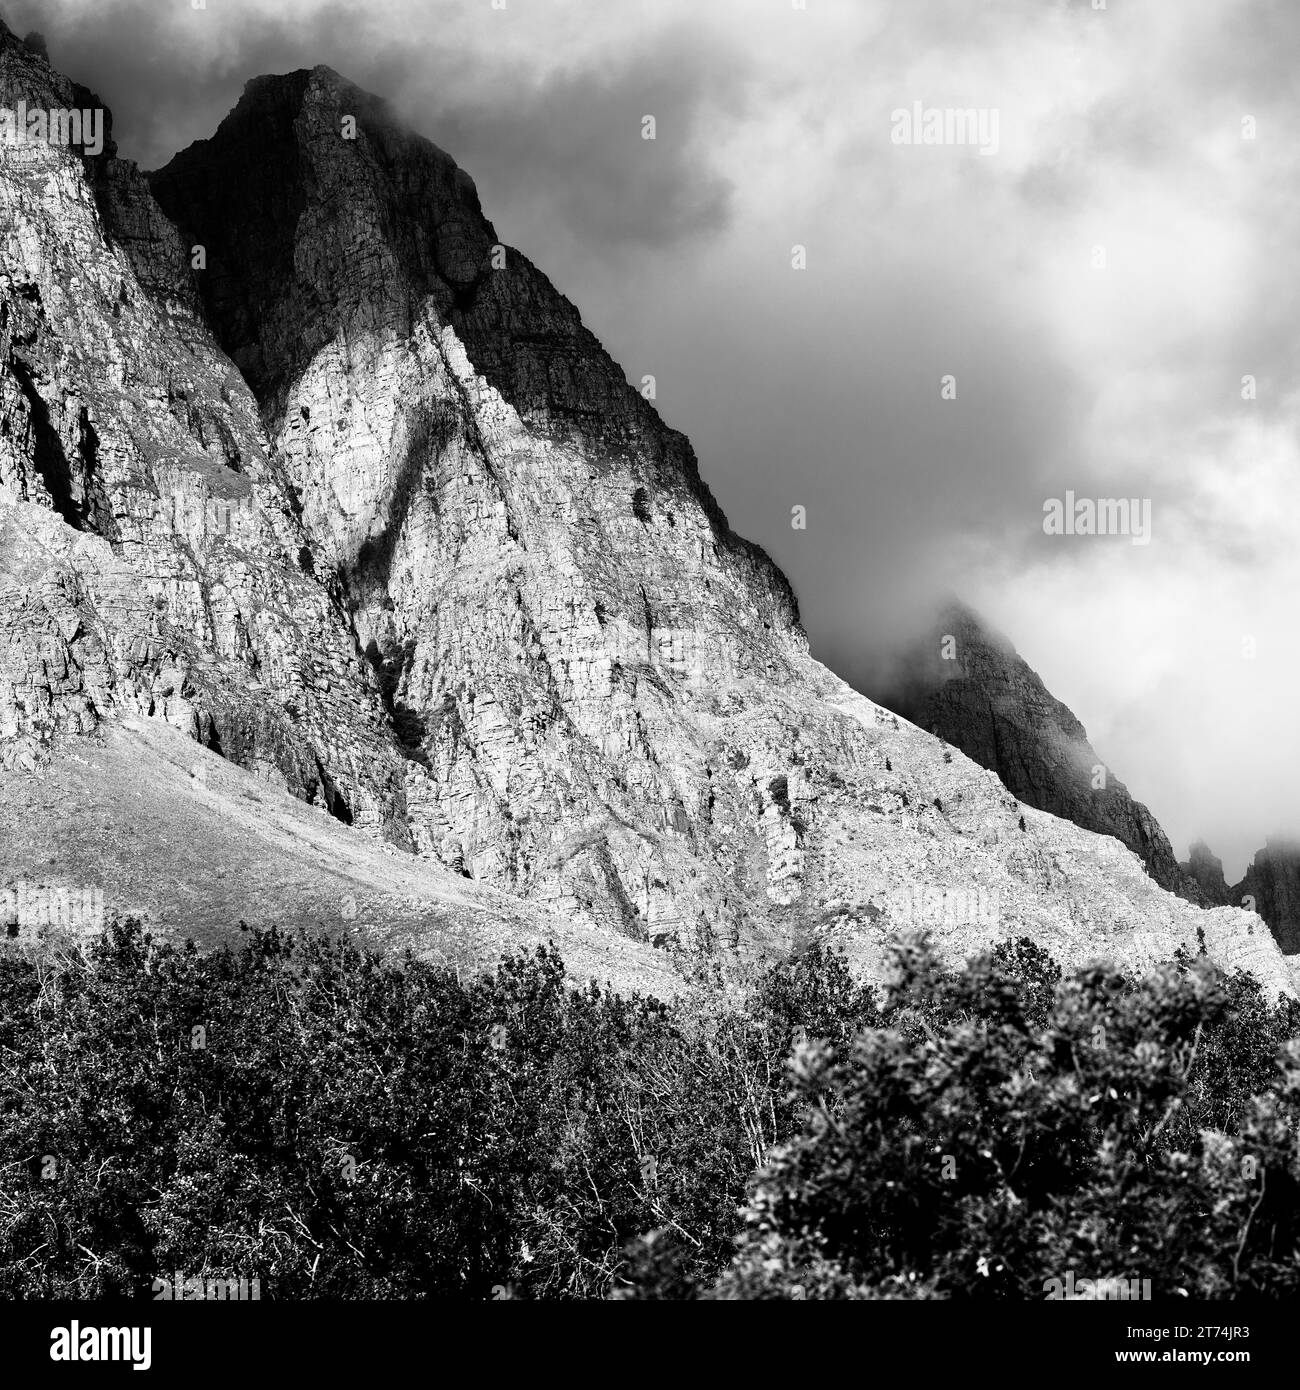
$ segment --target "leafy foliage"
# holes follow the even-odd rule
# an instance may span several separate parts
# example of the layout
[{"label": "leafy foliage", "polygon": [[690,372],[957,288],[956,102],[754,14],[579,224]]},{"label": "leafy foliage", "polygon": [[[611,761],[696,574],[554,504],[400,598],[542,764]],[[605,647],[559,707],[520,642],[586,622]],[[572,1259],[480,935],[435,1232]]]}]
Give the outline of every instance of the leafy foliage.
[{"label": "leafy foliage", "polygon": [[952,976],[941,972],[924,940],[902,949],[899,974],[884,1005],[885,1026],[862,1033],[848,1049],[809,1046],[796,1054],[792,1068],[793,1093],[807,1106],[807,1127],[761,1172],[752,1190],[741,1251],[716,1291],[723,1298],[1044,1297],[1047,1279],[1149,1279],[1154,1297],[1293,1296],[1300,1287],[1300,1052],[1292,1042],[1300,1015],[1294,1002],[1270,1009],[1250,976],[1226,978],[1202,960],[1181,959],[1136,984],[1104,966],[1082,970],[1051,993],[1055,969],[1029,942],[1002,949]]},{"label": "leafy foliage", "polygon": [[156,941],[133,922],[115,924],[82,954],[0,955],[0,1298],[142,1296],[156,1277],[257,1278],[266,1298],[577,1298],[1037,1296],[1052,1273],[1135,1274],[1206,1296],[1295,1292],[1299,1058],[1284,1048],[1300,1021],[1296,1005],[1270,1006],[1251,979],[1184,958],[1140,983],[1098,968],[1067,979],[1032,942],[1009,944],[955,972],[943,971],[924,939],[903,944],[884,998],[854,980],[841,958],[818,945],[736,987],[703,983],[675,1004],[569,985],[554,948],[508,958],[477,980],[417,960],[382,958],[337,941],[249,931],[239,949],[204,953]]}]

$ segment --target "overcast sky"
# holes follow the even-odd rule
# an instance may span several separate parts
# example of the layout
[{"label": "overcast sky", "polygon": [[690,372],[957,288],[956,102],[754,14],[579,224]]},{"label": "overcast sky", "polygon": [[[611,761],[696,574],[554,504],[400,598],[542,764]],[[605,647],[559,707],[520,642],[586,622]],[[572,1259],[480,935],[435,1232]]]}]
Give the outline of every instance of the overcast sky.
[{"label": "overcast sky", "polygon": [[[853,681],[941,589],[954,589],[1007,633],[1185,855],[1189,838],[1203,834],[1235,878],[1268,833],[1300,831],[1297,596],[1300,592],[1297,306],[1300,278],[1299,4],[1282,0],[1006,0],[720,0],[422,0],[211,0],[197,12],[188,0],[0,0],[9,27],[46,33],[53,62],[112,106],[122,154],[152,168],[215,127],[251,76],[325,63],[381,95],[471,172],[499,234],[534,259],[572,300],[633,381],[655,374],[661,414],[692,437],[705,475],[737,529],[766,546],[793,579],[816,655]],[[1078,496],[1151,498],[1152,541],[1043,535],[1043,502],[1069,489]],[[921,105],[997,112],[997,148],[894,143],[892,112]],[[790,529],[793,505],[807,507],[807,530]],[[641,140],[643,115],[656,116],[657,140]],[[793,245],[806,246],[807,269],[791,268]],[[1257,400],[1241,399],[1245,375],[1257,379]],[[956,377],[956,400],[940,399],[946,374]]]}]

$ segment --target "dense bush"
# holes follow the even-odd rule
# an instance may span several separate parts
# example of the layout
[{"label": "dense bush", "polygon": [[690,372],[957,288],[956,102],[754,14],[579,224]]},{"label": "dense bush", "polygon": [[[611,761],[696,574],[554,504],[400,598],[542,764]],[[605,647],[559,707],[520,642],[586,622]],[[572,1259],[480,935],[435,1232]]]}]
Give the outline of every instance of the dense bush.
[{"label": "dense bush", "polygon": [[1241,973],[1228,980],[1202,960],[1182,959],[1136,984],[1105,968],[1083,970],[1046,998],[1052,969],[1025,944],[945,976],[923,947],[905,951],[899,978],[883,1004],[886,1026],[864,1032],[848,1050],[814,1045],[798,1050],[792,1064],[793,1087],[809,1116],[802,1135],[776,1155],[754,1183],[739,1255],[716,1289],[723,1298],[1044,1297],[1046,1280],[1150,1280],[1151,1297],[1219,1298],[1250,1294],[1284,1297],[1300,1293],[1300,1052],[1292,1042],[1300,1016],[1296,1006],[1266,1007],[1257,982]]},{"label": "dense bush", "polygon": [[690,1010],[568,986],[554,950],[504,960],[494,974],[462,985],[455,972],[409,960],[387,961],[332,942],[253,931],[240,951],[205,954],[154,942],[131,923],[116,925],[82,958],[0,961],[0,1296],[95,1297],[146,1292],[155,1276],[259,1277],[264,1297],[599,1296],[608,1292],[634,1235],[664,1225],[683,1243],[682,1269],[694,1279],[712,1275],[731,1256],[746,1180],[776,1141],[794,1137],[799,1114],[782,1081],[798,1019],[823,1020],[841,1039],[871,999],[836,961],[815,955],[763,978],[750,1011],[733,1010],[716,988]]},{"label": "dense bush", "polygon": [[1097,968],[1066,979],[1031,942],[1006,945],[958,972],[941,971],[923,940],[900,947],[896,982],[879,999],[819,946],[736,987],[702,986],[674,1005],[569,985],[554,950],[510,958],[476,981],[412,959],[383,959],[336,942],[249,931],[240,950],[209,953],[157,943],[132,923],[116,924],[83,955],[0,956],[0,1297],[149,1296],[154,1277],[258,1278],[264,1298],[864,1297],[1041,1296],[1052,1275],[1151,1277],[1158,1293],[1295,1292],[1299,1058],[1275,1059],[1300,1022],[1296,1005],[1269,1006],[1254,982],[1184,958],[1138,984]]}]

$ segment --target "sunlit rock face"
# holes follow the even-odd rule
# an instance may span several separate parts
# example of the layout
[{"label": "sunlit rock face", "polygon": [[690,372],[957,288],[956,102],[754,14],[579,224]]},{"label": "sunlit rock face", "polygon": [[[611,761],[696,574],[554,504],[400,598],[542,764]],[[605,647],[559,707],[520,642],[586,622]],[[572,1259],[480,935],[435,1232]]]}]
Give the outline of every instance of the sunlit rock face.
[{"label": "sunlit rock face", "polygon": [[[291,489],[269,446],[254,397],[207,328],[187,249],[133,166],[116,158],[110,135],[98,159],[43,141],[0,145],[0,633],[0,724],[9,745],[0,758],[29,764],[52,732],[89,732],[113,706],[157,715],[344,818],[407,839],[400,758],[371,669],[359,656],[342,607],[315,574]],[[101,108],[97,98],[69,83],[6,32],[0,38],[0,106]]]},{"label": "sunlit rock face", "polygon": [[[1098,956],[1144,965],[1185,944],[1290,989],[1284,962],[1256,917],[1229,907],[1202,913],[1163,890],[1125,846],[1023,804],[989,771],[851,689],[810,658],[790,585],[762,552],[731,533],[683,436],[668,428],[583,326],[577,311],[483,216],[472,181],[446,154],[398,125],[379,102],[325,69],[255,80],[220,129],[145,181],[128,163],[48,148],[0,162],[0,751],[33,766],[63,737],[89,735],[122,712],[166,720],[236,762],[406,852],[500,887],[640,949],[732,958],[829,937],[873,972],[897,931],[923,926],[954,956],[1005,936],[1032,935],[1067,964]],[[0,100],[22,86],[70,102],[72,88],[8,34],[0,35]]]},{"label": "sunlit rock face", "polygon": [[[472,180],[445,154],[395,125],[381,104],[326,69],[255,81],[213,139],[188,149],[151,180],[160,205],[209,256],[204,299],[223,346],[258,393],[275,454],[291,482],[319,572],[335,580],[361,648],[372,661],[407,758],[406,797],[415,844],[458,868],[558,900],[620,932],[693,941],[746,904],[733,876],[753,851],[772,859],[758,891],[765,904],[791,901],[800,855],[788,817],[749,776],[736,777],[702,726],[722,692],[754,682],[789,686],[807,650],[788,583],[757,549],[735,537],[701,479],[686,439],[667,428],[581,323],[578,313],[483,217]],[[726,814],[744,828],[742,849],[714,830]]]}]

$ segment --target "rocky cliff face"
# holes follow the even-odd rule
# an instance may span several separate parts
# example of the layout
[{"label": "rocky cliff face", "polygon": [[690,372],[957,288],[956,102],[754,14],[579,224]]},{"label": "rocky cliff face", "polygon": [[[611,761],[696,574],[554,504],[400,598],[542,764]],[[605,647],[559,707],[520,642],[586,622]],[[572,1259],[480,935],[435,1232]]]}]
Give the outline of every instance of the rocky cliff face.
[{"label": "rocky cliff face", "polygon": [[1268,925],[1285,955],[1300,956],[1300,846],[1293,837],[1268,838],[1265,847],[1257,852],[1243,879],[1234,886],[1226,885],[1221,862],[1202,841],[1192,845],[1189,861],[1181,867],[1196,883],[1206,901],[1211,904],[1241,906],[1258,913]]},{"label": "rocky cliff face", "polygon": [[1135,800],[1094,750],[1081,723],[1065,705],[1055,699],[1006,638],[989,630],[970,610],[955,602],[940,613],[933,627],[905,656],[901,676],[882,696],[922,727],[955,745],[981,765],[997,773],[1009,790],[1027,803],[1101,834],[1113,835],[1140,857],[1156,883],[1199,902],[1198,890],[1180,866],[1164,832],[1146,807]]},{"label": "rocky cliff face", "polygon": [[762,554],[730,533],[683,437],[666,427],[583,326],[575,308],[483,218],[472,180],[442,151],[394,125],[382,104],[325,69],[255,81],[213,139],[190,148],[150,180],[161,206],[209,256],[202,292],[222,344],[257,392],[276,456],[284,461],[319,570],[341,593],[360,647],[370,658],[408,757],[406,791],[417,846],[454,867],[552,897],[618,931],[665,937],[729,916],[731,854],[697,854],[698,842],[724,814],[747,824],[774,803],[712,757],[686,712],[732,680],[788,683],[806,651],[789,585]]},{"label": "rocky cliff face", "polygon": [[[88,733],[112,707],[154,714],[347,819],[407,839],[399,756],[372,671],[358,654],[340,603],[315,576],[289,481],[271,452],[254,397],[206,328],[182,243],[134,167],[115,159],[111,139],[97,160],[42,141],[0,146],[0,646],[0,760],[31,766],[52,733]],[[0,105],[57,108],[99,106],[6,32],[0,35]]]},{"label": "rocky cliff face", "polygon": [[[1006,935],[1031,934],[1068,963],[1103,954],[1137,966],[1196,943],[1288,990],[1286,965],[1254,916],[1228,907],[1202,915],[1162,890],[1122,845],[1020,804],[992,774],[853,691],[809,657],[790,586],[759,550],[731,534],[684,438],[665,426],[585,329],[576,310],[484,219],[472,182],[447,155],[394,123],[381,103],[324,69],[256,80],[221,129],[145,182],[129,164],[41,146],[0,151],[0,749],[14,777],[32,777],[123,716],[161,718],[241,766],[435,871],[483,881],[632,951],[752,953],[827,934],[874,970],[893,932],[924,924],[953,955]],[[34,93],[67,104],[72,88],[5,31],[0,33],[0,103]],[[0,878],[33,871],[31,839],[3,842]]]},{"label": "rocky cliff face", "polygon": [[1291,956],[1300,953],[1300,844],[1292,837],[1268,838],[1264,848],[1257,852],[1242,881],[1229,891],[1228,901],[1250,907],[1261,915],[1268,924],[1284,953]]},{"label": "rocky cliff face", "polygon": [[1211,904],[1224,905],[1237,902],[1224,878],[1222,861],[1214,855],[1202,840],[1191,844],[1189,860],[1181,866],[1185,875],[1194,882],[1205,901]]}]

